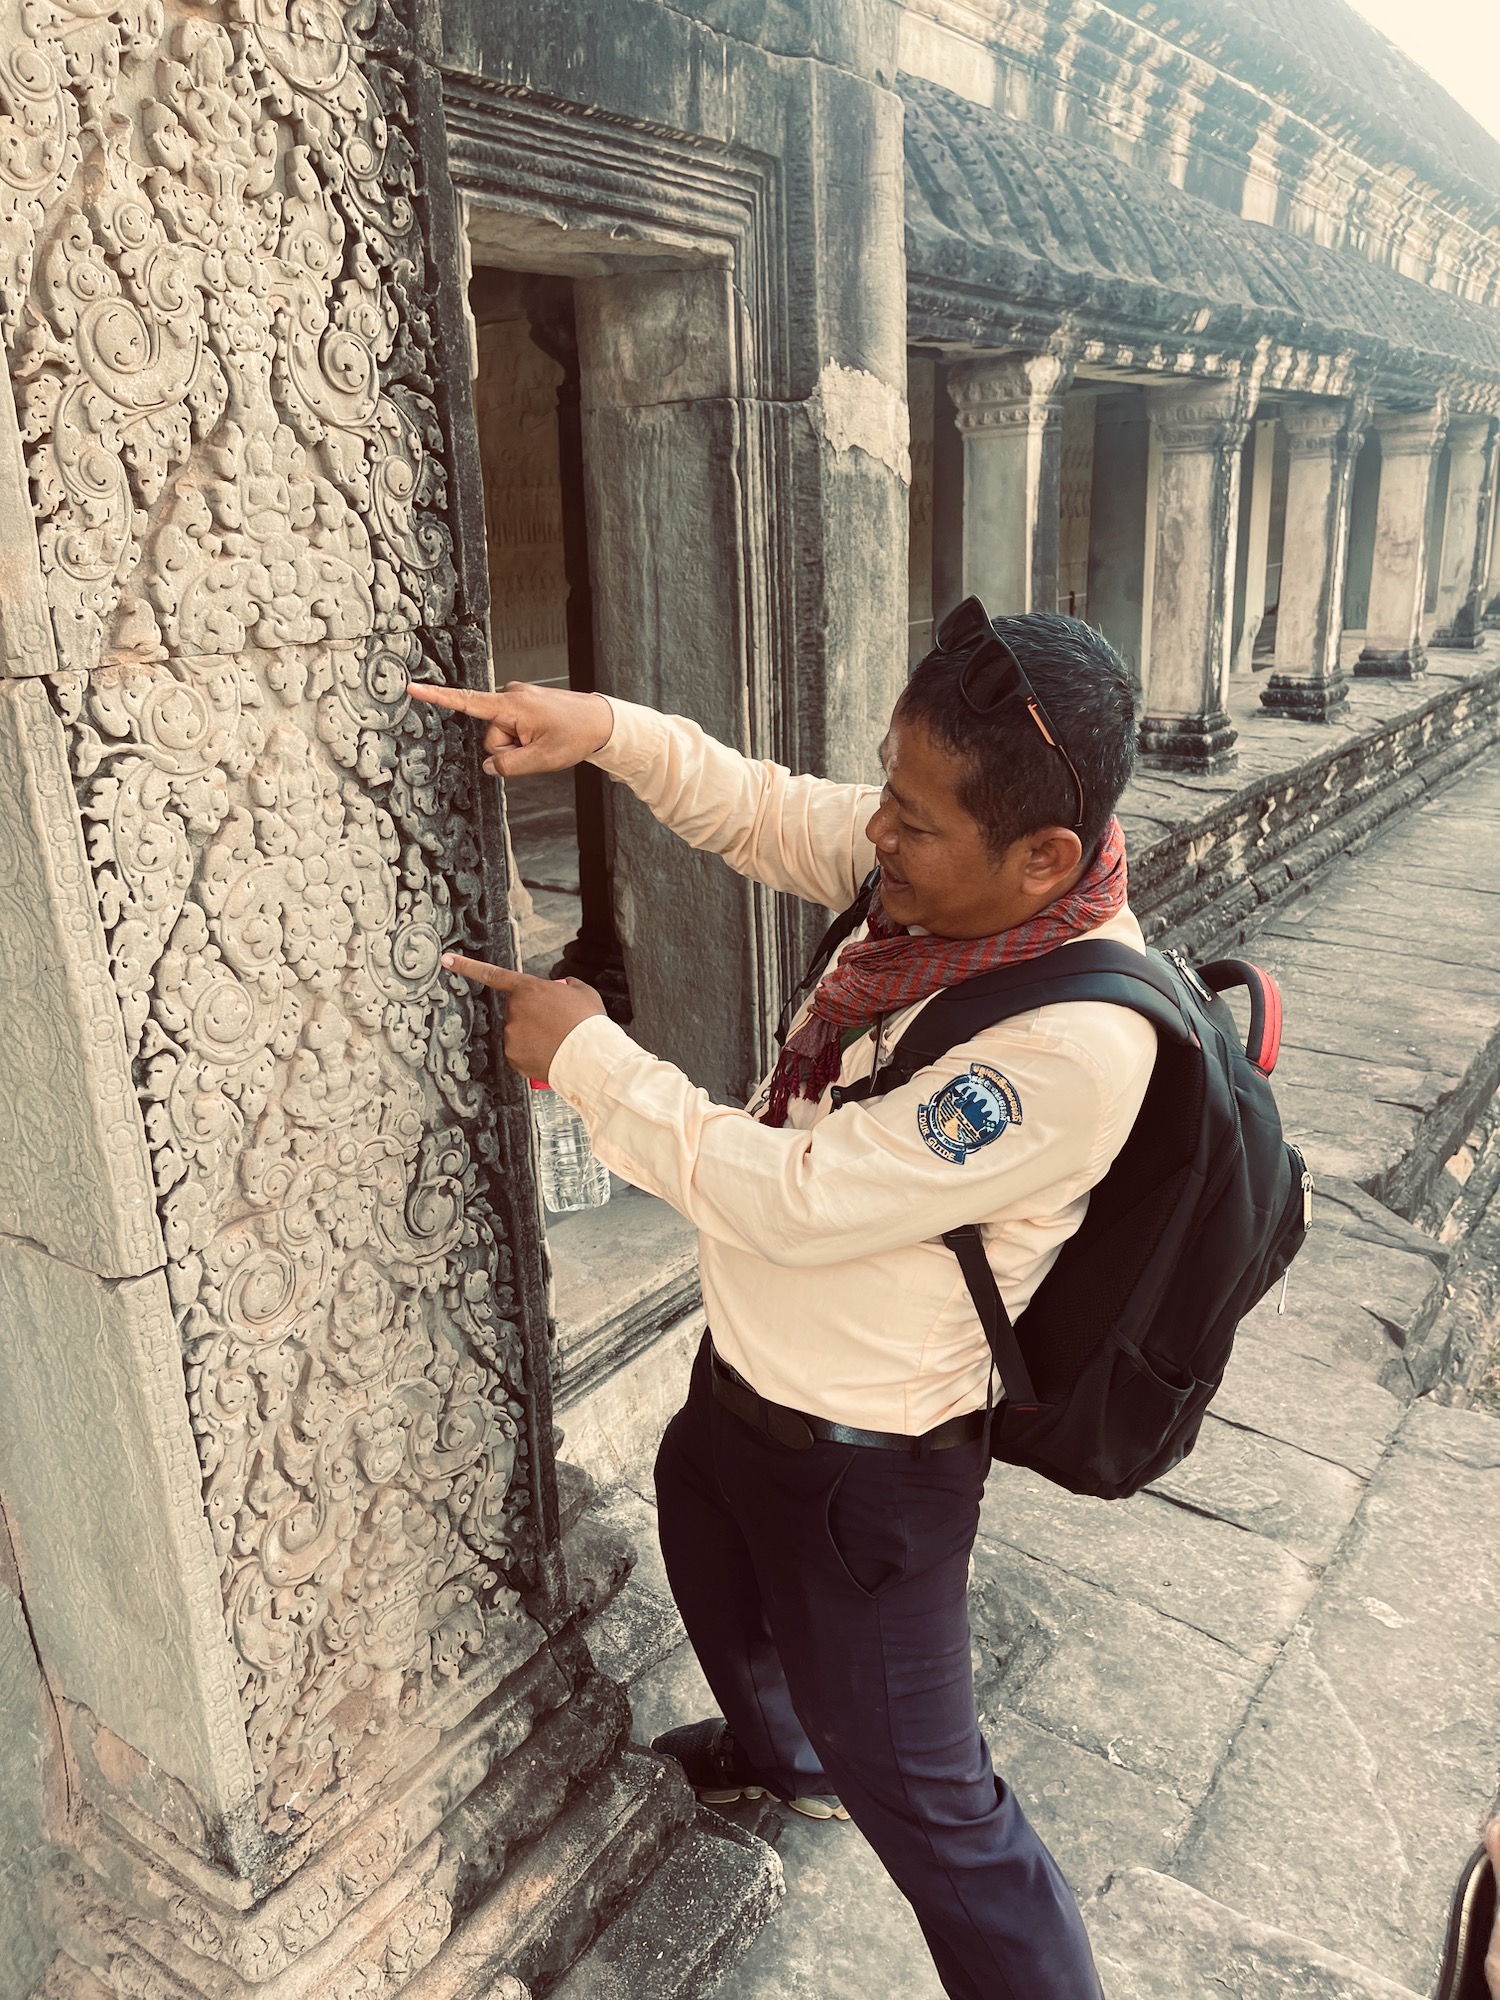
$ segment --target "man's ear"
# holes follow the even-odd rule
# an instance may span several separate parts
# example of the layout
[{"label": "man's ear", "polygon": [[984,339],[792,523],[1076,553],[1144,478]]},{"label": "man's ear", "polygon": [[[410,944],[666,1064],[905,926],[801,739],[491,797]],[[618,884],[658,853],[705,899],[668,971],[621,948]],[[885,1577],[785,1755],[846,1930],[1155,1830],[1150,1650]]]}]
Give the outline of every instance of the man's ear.
[{"label": "man's ear", "polygon": [[1076,831],[1061,827],[1049,827],[1029,836],[1024,885],[1028,893],[1052,896],[1062,892],[1078,874],[1083,860],[1082,846]]}]

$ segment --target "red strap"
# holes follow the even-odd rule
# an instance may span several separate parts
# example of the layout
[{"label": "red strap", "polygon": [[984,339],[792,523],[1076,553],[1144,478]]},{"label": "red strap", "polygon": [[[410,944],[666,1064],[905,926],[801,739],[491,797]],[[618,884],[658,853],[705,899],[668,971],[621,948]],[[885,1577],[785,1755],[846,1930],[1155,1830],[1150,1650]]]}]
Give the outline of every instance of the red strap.
[{"label": "red strap", "polygon": [[1264,1001],[1264,1018],[1258,1047],[1247,1047],[1247,1054],[1252,1063],[1268,1078],[1274,1070],[1279,1056],[1283,1022],[1283,1005],[1279,988],[1273,978],[1259,969],[1251,967],[1263,989]]},{"label": "red strap", "polygon": [[1199,977],[1213,992],[1222,992],[1231,986],[1242,985],[1247,989],[1250,1003],[1250,1025],[1245,1054],[1250,1061],[1264,1076],[1270,1077],[1277,1062],[1282,1035],[1283,1007],[1278,985],[1270,975],[1246,960],[1225,959],[1200,969]]}]

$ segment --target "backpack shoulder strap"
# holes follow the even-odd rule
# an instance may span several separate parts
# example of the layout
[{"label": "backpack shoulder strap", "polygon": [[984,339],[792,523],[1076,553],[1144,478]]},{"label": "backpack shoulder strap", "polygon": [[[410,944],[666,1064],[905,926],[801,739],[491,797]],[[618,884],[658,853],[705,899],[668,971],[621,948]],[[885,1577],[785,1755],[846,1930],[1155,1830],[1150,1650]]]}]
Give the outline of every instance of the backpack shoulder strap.
[{"label": "backpack shoulder strap", "polygon": [[1098,1001],[1123,1006],[1151,1021],[1158,1033],[1186,1046],[1197,1046],[1199,1038],[1171,970],[1161,958],[1115,942],[1085,940],[1038,958],[978,975],[935,994],[900,1039],[874,1082],[873,1094],[882,1095],[908,1081],[954,1047],[996,1023],[1046,1005],[1079,1001]]},{"label": "backpack shoulder strap", "polygon": [[[976,976],[934,995],[902,1037],[873,1084],[873,1094],[882,1094],[908,1081],[955,1046],[1000,1021],[1048,1004],[1070,1001],[1097,1001],[1124,1006],[1150,1020],[1159,1033],[1190,1048],[1200,1043],[1170,968],[1161,958],[1112,941],[1083,941],[1039,958]],[[978,1224],[968,1224],[943,1232],[942,1241],[956,1256],[1010,1406],[1019,1412],[1038,1408],[1036,1392],[1010,1316],[996,1282]]]}]

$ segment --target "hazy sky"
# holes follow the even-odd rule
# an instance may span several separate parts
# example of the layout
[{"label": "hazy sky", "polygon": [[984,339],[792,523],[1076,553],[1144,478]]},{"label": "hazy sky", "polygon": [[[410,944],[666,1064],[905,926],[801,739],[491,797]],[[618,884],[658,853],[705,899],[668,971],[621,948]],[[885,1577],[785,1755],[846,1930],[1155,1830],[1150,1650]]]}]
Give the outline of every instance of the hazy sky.
[{"label": "hazy sky", "polygon": [[1353,6],[1423,67],[1488,130],[1500,138],[1500,0],[1351,0]]}]

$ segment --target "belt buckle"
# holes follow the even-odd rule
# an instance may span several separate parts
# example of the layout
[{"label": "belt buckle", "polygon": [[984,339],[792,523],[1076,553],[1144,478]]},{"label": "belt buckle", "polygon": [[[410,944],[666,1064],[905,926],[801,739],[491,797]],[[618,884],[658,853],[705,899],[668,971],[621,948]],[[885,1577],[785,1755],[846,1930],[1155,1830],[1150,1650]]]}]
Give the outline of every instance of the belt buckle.
[{"label": "belt buckle", "polygon": [[810,1449],[816,1441],[810,1426],[796,1413],[781,1406],[764,1403],[765,1428],[774,1440],[788,1448],[799,1451]]}]

